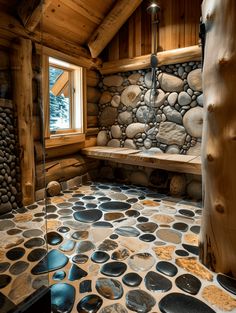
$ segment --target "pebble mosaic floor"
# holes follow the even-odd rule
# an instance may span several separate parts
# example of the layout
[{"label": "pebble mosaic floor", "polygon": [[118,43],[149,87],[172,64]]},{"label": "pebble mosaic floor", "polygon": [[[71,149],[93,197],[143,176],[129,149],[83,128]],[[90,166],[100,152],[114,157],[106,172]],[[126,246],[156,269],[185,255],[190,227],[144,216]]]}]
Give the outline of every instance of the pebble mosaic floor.
[{"label": "pebble mosaic floor", "polygon": [[[195,203],[158,194],[144,187],[131,186],[93,182],[66,191],[60,196],[50,198],[46,215],[44,202],[42,201],[0,218],[0,234],[1,238],[0,255],[0,303],[4,306],[21,302],[25,297],[44,284],[50,283],[52,294],[52,312],[115,313],[139,312],[166,313],[205,313],[236,312],[236,281],[226,276],[212,273],[198,262],[198,237],[202,210],[200,203]],[[45,224],[45,218],[47,222],[47,236]]]}]

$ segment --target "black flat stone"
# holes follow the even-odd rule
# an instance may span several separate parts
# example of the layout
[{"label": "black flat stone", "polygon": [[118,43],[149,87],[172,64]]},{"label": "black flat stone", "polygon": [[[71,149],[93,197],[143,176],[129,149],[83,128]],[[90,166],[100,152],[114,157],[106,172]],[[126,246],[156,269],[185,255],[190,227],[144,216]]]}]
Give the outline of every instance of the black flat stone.
[{"label": "black flat stone", "polygon": [[183,248],[189,252],[196,255],[199,255],[199,247],[197,246],[190,245],[186,244],[182,244]]},{"label": "black flat stone", "polygon": [[132,272],[130,273],[125,274],[122,278],[122,282],[126,285],[130,287],[136,287],[140,285],[142,281],[142,277],[136,273]]},{"label": "black flat stone", "polygon": [[190,274],[185,274],[178,276],[175,281],[176,286],[182,290],[193,295],[196,295],[199,291],[201,287],[201,281],[196,277]]},{"label": "black flat stone", "polygon": [[72,264],[72,265],[69,271],[68,278],[71,281],[79,280],[80,279],[87,276],[88,274],[88,273],[79,267],[75,264]]},{"label": "black flat stone", "polygon": [[45,218],[45,219],[49,219],[47,220],[52,219],[57,219],[58,217],[58,215],[56,214],[47,214]]},{"label": "black flat stone", "polygon": [[123,274],[127,269],[127,265],[125,263],[121,262],[113,261],[114,262],[109,262],[103,265],[101,269],[101,273],[104,275],[112,277],[117,277]]},{"label": "black flat stone", "polygon": [[101,185],[100,184],[99,189],[106,190],[110,189],[110,187],[105,185]]},{"label": "black flat stone", "polygon": [[150,234],[144,234],[140,236],[139,239],[145,242],[151,242],[155,240],[156,238],[154,235]]},{"label": "black flat stone", "polygon": [[180,222],[176,222],[178,223],[174,223],[172,227],[177,230],[178,230],[182,232],[186,232],[188,229],[188,225],[184,223]]},{"label": "black flat stone", "polygon": [[11,282],[11,278],[10,276],[5,274],[1,274],[0,277],[0,289],[4,288]]},{"label": "black flat stone", "polygon": [[36,213],[35,212],[34,217],[44,217],[46,214],[43,212],[39,212],[41,213]]},{"label": "black flat stone", "polygon": [[73,203],[65,202],[61,202],[63,203],[58,203],[57,206],[59,208],[69,208],[73,206]]},{"label": "black flat stone", "polygon": [[130,204],[126,202],[116,201],[108,201],[110,202],[105,202],[99,205],[99,208],[104,211],[106,212],[119,211],[125,211],[129,209],[130,209],[131,205]]},{"label": "black flat stone", "polygon": [[222,287],[226,290],[235,295],[236,295],[236,279],[234,279],[228,276],[220,274],[217,275],[217,280]]},{"label": "black flat stone", "polygon": [[46,213],[53,213],[57,211],[57,207],[54,205],[47,205],[46,208]]},{"label": "black flat stone", "polygon": [[84,206],[84,202],[82,201],[77,201],[76,200],[75,205],[81,206]]},{"label": "black flat stone", "polygon": [[84,293],[91,292],[92,290],[91,283],[93,282],[90,280],[85,280],[81,282],[79,286],[79,291],[80,293]]},{"label": "black flat stone", "polygon": [[45,243],[45,241],[41,238],[34,238],[30,239],[24,243],[24,246],[27,248],[31,248],[43,246]]},{"label": "black flat stone", "polygon": [[102,305],[103,301],[101,297],[97,295],[93,294],[90,294],[81,299],[77,306],[77,311],[80,313],[95,313],[99,310]]},{"label": "black flat stone", "polygon": [[18,275],[22,273],[28,268],[29,264],[29,263],[22,261],[18,261],[12,265],[9,270],[9,272],[13,275]]},{"label": "black flat stone", "polygon": [[82,211],[86,209],[85,206],[81,205],[75,205],[71,208],[75,211]]},{"label": "black flat stone", "polygon": [[125,202],[132,204],[136,203],[138,200],[137,198],[131,198],[129,199]]},{"label": "black flat stone", "polygon": [[118,246],[117,242],[113,241],[115,240],[106,239],[98,246],[98,250],[105,251],[111,251],[117,248]]},{"label": "black flat stone", "polygon": [[140,290],[130,290],[126,295],[126,304],[127,308],[133,311],[140,313],[145,313],[149,312],[153,308],[156,303],[156,301],[153,296],[152,296],[148,293],[146,291]]},{"label": "black flat stone", "polygon": [[87,209],[93,209],[97,207],[97,204],[93,203],[87,203],[86,206]]},{"label": "black flat stone", "polygon": [[200,226],[196,225],[192,226],[190,229],[193,233],[198,234],[200,233]]},{"label": "black flat stone", "polygon": [[116,234],[112,234],[112,236],[111,234],[109,238],[114,240],[115,239],[119,238],[120,237]]},{"label": "black flat stone", "polygon": [[54,273],[52,279],[56,281],[60,281],[64,279],[66,276],[66,275],[65,271],[58,271]]},{"label": "black flat stone", "polygon": [[136,237],[140,235],[140,232],[135,228],[131,226],[125,226],[117,228],[116,227],[115,231],[117,234],[125,237]]},{"label": "black flat stone", "polygon": [[46,240],[48,244],[52,245],[56,245],[60,244],[63,240],[63,237],[59,234],[56,232],[50,232],[46,234],[45,237]]},{"label": "black flat stone", "polygon": [[4,262],[0,263],[0,273],[2,273],[6,271],[10,266],[10,263],[8,262]]},{"label": "black flat stone", "polygon": [[115,300],[120,299],[123,295],[123,289],[122,285],[118,280],[105,278],[98,278],[95,286],[99,294],[106,298],[111,300]]},{"label": "black flat stone", "polygon": [[146,233],[153,233],[158,227],[159,226],[155,223],[151,222],[143,222],[142,224],[138,224],[137,227],[139,229],[143,232]]},{"label": "black flat stone", "polygon": [[184,250],[179,249],[175,251],[175,254],[179,256],[189,256],[189,253],[188,252]]},{"label": "black flat stone", "polygon": [[97,209],[87,209],[87,210],[75,212],[73,215],[75,220],[77,220],[81,222],[88,223],[92,223],[97,221],[101,219],[102,215],[102,211]]},{"label": "black flat stone", "polygon": [[140,216],[142,217],[138,217],[137,220],[139,223],[143,223],[148,222],[149,219],[146,217]]},{"label": "black flat stone", "polygon": [[80,193],[76,193],[71,196],[74,197],[79,198],[84,196],[84,194]]},{"label": "black flat stone", "polygon": [[111,223],[104,221],[99,221],[92,224],[93,227],[100,227],[113,228],[113,225]]},{"label": "black flat stone", "polygon": [[159,303],[159,307],[161,312],[164,313],[217,313],[207,305],[198,299],[194,297],[180,293],[171,293],[163,297]]},{"label": "black flat stone", "polygon": [[59,249],[64,252],[68,252],[73,250],[75,246],[75,241],[69,239],[67,240],[66,240],[63,244],[59,246]]},{"label": "black flat stone", "polygon": [[177,267],[173,264],[169,262],[165,261],[161,261],[157,263],[156,268],[157,270],[163,274],[164,274],[168,276],[172,277],[176,275],[178,271]]},{"label": "black flat stone", "polygon": [[78,254],[74,256],[73,255],[72,261],[75,263],[79,264],[83,264],[87,262],[89,258],[87,255],[83,254]]},{"label": "black flat stone", "polygon": [[76,240],[80,240],[87,239],[89,235],[89,232],[87,231],[77,231],[72,234],[72,238]]},{"label": "black flat stone", "polygon": [[90,241],[83,241],[79,242],[76,248],[77,253],[82,253],[87,252],[91,250],[95,249],[95,245]]},{"label": "black flat stone", "polygon": [[23,257],[25,253],[25,249],[21,247],[15,247],[17,248],[13,248],[7,251],[6,256],[9,260],[13,261],[18,260],[22,257]]},{"label": "black flat stone", "polygon": [[166,292],[172,288],[172,283],[170,280],[156,272],[151,271],[147,273],[144,279],[145,285],[147,289],[151,291],[155,291]]},{"label": "black flat stone", "polygon": [[96,198],[93,196],[87,195],[89,196],[86,196],[82,197],[82,200],[87,200],[85,201],[89,200],[93,200]]},{"label": "black flat stone", "polygon": [[58,232],[62,233],[66,233],[70,231],[70,228],[65,226],[61,226],[63,227],[59,227],[58,230],[57,228]]},{"label": "black flat stone", "polygon": [[36,236],[40,236],[44,233],[40,230],[38,229],[29,229],[31,230],[27,230],[23,232],[23,235],[25,238],[38,237]]},{"label": "black flat stone", "polygon": [[111,198],[103,196],[101,197],[99,197],[98,200],[102,202],[112,201],[111,200]]},{"label": "black flat stone", "polygon": [[27,260],[31,262],[39,261],[41,259],[47,254],[47,250],[42,248],[38,248],[33,250],[28,254]]},{"label": "black flat stone", "polygon": [[135,210],[129,210],[125,212],[125,215],[129,217],[138,217],[140,214],[141,213]]},{"label": "black flat stone", "polygon": [[16,229],[11,229],[7,231],[7,234],[10,235],[14,235],[18,234],[22,232],[22,230],[18,229],[14,228]]},{"label": "black flat stone", "polygon": [[60,313],[58,312],[68,313],[72,312],[73,306],[74,306],[75,296],[75,288],[71,285],[64,283],[58,283],[51,286],[51,303],[52,313]]},{"label": "black flat stone", "polygon": [[110,256],[106,252],[102,251],[97,251],[93,253],[91,257],[91,260],[96,263],[104,263],[109,260]]},{"label": "black flat stone", "polygon": [[68,257],[63,254],[59,251],[54,249],[54,250],[49,251],[47,255],[35,266],[32,268],[31,273],[35,275],[39,275],[42,274],[52,271],[57,270],[63,267],[67,264],[69,260]]},{"label": "black flat stone", "polygon": [[180,214],[188,217],[193,217],[195,214],[193,211],[185,209],[180,209],[179,212]]}]

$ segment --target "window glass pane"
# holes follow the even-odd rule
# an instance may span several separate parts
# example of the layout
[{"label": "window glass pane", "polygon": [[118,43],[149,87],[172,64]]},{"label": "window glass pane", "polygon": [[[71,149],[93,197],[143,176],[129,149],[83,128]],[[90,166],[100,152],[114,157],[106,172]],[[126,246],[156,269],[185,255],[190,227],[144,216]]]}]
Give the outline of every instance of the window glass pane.
[{"label": "window glass pane", "polygon": [[60,68],[54,67],[50,65],[49,68],[49,79],[50,101],[50,131],[54,131],[62,129],[67,129],[71,128],[71,103],[70,92],[71,88],[70,83],[70,72],[64,69]]}]

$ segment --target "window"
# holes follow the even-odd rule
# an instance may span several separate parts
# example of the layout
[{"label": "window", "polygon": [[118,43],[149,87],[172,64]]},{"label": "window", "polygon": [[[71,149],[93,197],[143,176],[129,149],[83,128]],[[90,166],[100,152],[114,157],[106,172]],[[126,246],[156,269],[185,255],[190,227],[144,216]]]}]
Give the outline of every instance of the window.
[{"label": "window", "polygon": [[[60,141],[63,144],[69,144],[75,142],[80,138],[77,135],[83,134],[83,102],[84,98],[83,91],[84,91],[83,80],[84,75],[83,68],[55,58],[54,57],[44,56],[44,84],[43,89],[44,97],[45,129],[46,147],[56,142],[58,146]],[[68,138],[61,138],[66,136]]]}]

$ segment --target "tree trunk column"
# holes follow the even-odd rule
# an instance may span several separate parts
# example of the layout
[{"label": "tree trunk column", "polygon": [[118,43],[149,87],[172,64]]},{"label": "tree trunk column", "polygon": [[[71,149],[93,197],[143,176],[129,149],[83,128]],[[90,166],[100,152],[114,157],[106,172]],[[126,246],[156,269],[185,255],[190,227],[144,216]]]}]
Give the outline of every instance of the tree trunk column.
[{"label": "tree trunk column", "polygon": [[204,0],[202,6],[203,23],[205,23],[207,35],[206,36],[205,56],[203,72],[204,117],[202,152],[202,162],[204,194],[204,205],[202,223],[202,229],[200,245],[200,256],[201,262],[213,271],[225,273],[236,277],[236,37],[235,33],[236,23],[236,0]]}]

